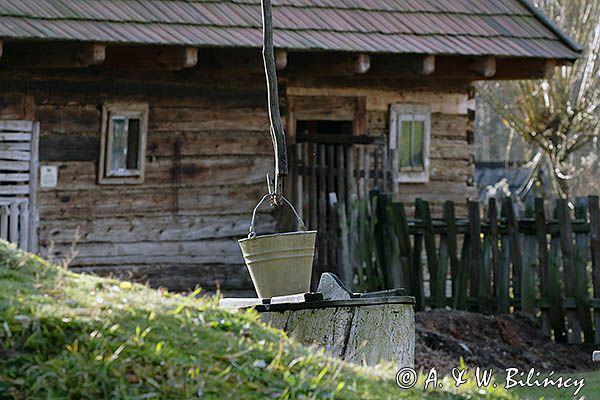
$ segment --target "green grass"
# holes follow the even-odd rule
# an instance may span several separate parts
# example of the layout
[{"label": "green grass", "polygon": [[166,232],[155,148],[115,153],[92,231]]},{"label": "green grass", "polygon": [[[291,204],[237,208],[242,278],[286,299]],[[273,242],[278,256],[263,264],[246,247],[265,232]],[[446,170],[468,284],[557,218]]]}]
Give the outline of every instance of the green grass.
[{"label": "green grass", "polygon": [[447,383],[442,390],[424,392],[420,389],[401,390],[395,385],[393,369],[385,367],[375,368],[356,367],[328,357],[293,342],[282,332],[261,324],[255,312],[233,312],[217,309],[214,298],[198,299],[193,296],[182,296],[125,282],[75,274],[47,263],[35,256],[19,251],[5,242],[0,242],[0,398],[36,399],[70,398],[75,399],[142,399],[146,398],[179,399],[203,398],[216,399],[257,399],[272,398],[305,399],[315,398],[366,399],[518,399],[502,389],[480,390],[471,384],[453,390]]}]

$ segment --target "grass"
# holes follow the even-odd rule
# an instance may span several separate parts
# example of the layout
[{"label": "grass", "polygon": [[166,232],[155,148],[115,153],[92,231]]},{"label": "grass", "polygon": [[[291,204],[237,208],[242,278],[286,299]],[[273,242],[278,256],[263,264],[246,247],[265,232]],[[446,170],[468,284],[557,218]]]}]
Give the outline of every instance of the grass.
[{"label": "grass", "polygon": [[592,371],[594,372],[578,373],[573,374],[571,373],[559,374],[564,377],[571,377],[578,380],[583,379],[585,380],[585,385],[581,391],[575,398],[573,395],[573,389],[540,388],[517,388],[511,389],[511,393],[513,393],[523,400],[537,400],[541,398],[556,400],[571,400],[583,398],[591,400],[600,399],[600,371]]},{"label": "grass", "polygon": [[214,298],[199,299],[194,296],[183,296],[127,282],[75,274],[46,262],[36,256],[22,252],[5,242],[0,242],[0,399],[106,399],[190,399],[197,398],[220,399],[262,399],[269,398],[302,399],[514,399],[518,397],[501,389],[480,390],[472,384],[453,389],[446,383],[443,389],[425,391],[421,389],[401,390],[395,385],[394,371],[388,367],[371,368],[352,366],[297,344],[286,337],[284,333],[262,324],[254,312],[232,312],[219,309]]}]

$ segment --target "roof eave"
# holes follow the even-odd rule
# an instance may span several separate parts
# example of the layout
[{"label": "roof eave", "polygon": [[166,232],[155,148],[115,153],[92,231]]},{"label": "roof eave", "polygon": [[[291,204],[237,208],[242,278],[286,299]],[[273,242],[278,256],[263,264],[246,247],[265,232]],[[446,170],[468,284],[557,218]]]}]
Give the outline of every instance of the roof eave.
[{"label": "roof eave", "polygon": [[568,35],[555,23],[550,19],[537,7],[529,0],[519,0],[529,11],[533,13],[535,17],[549,29],[554,33],[574,51],[578,53],[583,53],[583,47],[579,44],[572,38]]}]

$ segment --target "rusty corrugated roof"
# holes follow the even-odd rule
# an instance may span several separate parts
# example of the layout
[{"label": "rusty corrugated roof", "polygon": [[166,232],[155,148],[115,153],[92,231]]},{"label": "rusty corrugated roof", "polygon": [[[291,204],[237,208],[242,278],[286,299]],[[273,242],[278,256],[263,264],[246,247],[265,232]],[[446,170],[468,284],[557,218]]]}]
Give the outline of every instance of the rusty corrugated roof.
[{"label": "rusty corrugated roof", "polygon": [[[292,50],[326,50],[395,53],[419,53],[449,55],[484,55],[570,59],[578,58],[578,46],[523,0],[273,0],[275,46]],[[259,47],[262,42],[260,0],[18,0],[0,0],[0,39],[73,40],[113,43],[245,47]]]}]

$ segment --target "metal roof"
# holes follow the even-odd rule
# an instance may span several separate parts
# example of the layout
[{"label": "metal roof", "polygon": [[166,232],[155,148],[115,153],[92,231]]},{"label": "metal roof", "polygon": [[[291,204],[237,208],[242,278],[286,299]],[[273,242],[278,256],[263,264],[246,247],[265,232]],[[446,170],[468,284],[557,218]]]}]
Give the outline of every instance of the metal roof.
[{"label": "metal roof", "polygon": [[[449,55],[486,55],[567,59],[576,59],[581,49],[526,0],[273,0],[274,36],[276,47],[294,50],[325,50],[394,53],[415,53]],[[0,39],[70,40],[112,43],[232,47],[259,47],[262,43],[260,0],[0,0]]]}]

